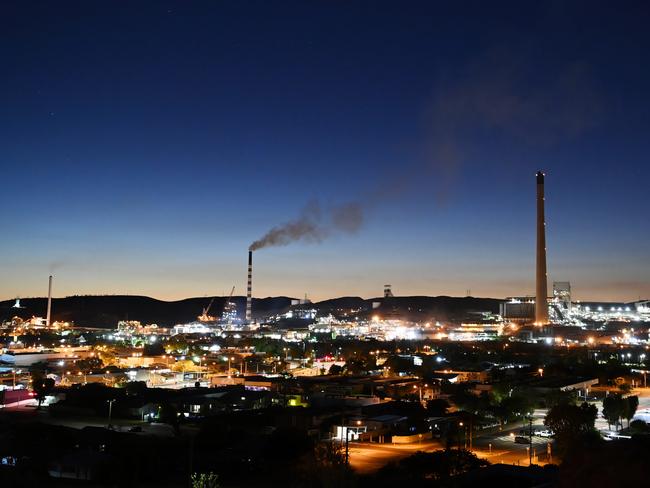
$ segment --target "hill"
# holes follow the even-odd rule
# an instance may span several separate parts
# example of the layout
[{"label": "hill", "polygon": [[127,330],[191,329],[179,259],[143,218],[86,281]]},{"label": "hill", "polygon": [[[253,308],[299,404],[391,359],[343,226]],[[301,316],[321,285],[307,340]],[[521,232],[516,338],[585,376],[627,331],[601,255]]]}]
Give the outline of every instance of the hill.
[{"label": "hill", "polygon": [[[53,320],[74,322],[78,326],[114,328],[119,320],[137,320],[147,324],[154,323],[164,327],[193,321],[209,303],[212,297],[197,297],[174,301],[164,301],[144,296],[107,295],[103,296],[74,296],[53,299],[52,308]],[[359,297],[340,297],[307,305],[323,313],[337,313],[343,310],[355,310],[360,317],[378,314],[384,317],[398,317],[413,320],[466,320],[475,317],[474,313],[483,311],[498,312],[500,300],[488,298],[411,296],[367,299]],[[0,301],[0,321],[16,316],[26,319],[35,316],[46,316],[47,298],[27,298],[20,300],[21,308],[13,308],[14,300]],[[292,297],[269,297],[253,299],[254,316],[262,317],[287,310],[291,305]],[[210,311],[211,315],[220,315],[227,297],[215,297]],[[241,315],[245,308],[245,296],[232,297]]]}]

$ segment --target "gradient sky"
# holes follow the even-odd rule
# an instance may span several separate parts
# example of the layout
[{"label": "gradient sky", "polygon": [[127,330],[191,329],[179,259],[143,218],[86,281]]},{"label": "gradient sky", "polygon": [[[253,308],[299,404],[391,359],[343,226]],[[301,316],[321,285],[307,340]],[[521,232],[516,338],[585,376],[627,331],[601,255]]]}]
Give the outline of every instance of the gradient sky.
[{"label": "gradient sky", "polygon": [[645,2],[467,2],[239,1],[5,2],[0,3],[0,153],[1,179],[0,298],[45,295],[48,274],[55,274],[55,295],[114,293],[143,294],[166,299],[227,293],[233,284],[244,294],[247,246],[272,227],[297,218],[306,206],[318,202],[324,210],[351,203],[363,208],[364,224],[354,233],[334,232],[321,243],[300,242],[256,252],[254,295],[308,295],[315,300],[340,295],[379,296],[386,282],[399,294],[502,296],[534,292],[534,175],[537,168],[547,172],[547,213],[549,280],[570,280],[577,299],[631,300],[650,297],[649,221],[650,79],[650,9]]}]

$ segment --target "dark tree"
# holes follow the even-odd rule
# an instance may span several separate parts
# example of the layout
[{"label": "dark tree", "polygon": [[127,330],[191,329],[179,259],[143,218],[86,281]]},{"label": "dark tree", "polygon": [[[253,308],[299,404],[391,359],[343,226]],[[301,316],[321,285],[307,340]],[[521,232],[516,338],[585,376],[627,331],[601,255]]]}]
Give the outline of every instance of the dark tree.
[{"label": "dark tree", "polygon": [[447,400],[443,399],[434,399],[428,401],[426,407],[428,414],[432,416],[444,416],[447,414],[447,410],[451,407]]},{"label": "dark tree", "polygon": [[621,416],[627,420],[628,427],[630,426],[630,422],[634,416],[637,410],[639,404],[639,400],[637,396],[629,396],[623,399],[622,410],[622,414]]},{"label": "dark tree", "polygon": [[548,412],[544,422],[555,434],[555,438],[560,452],[567,452],[575,444],[597,436],[595,429],[595,421],[597,417],[597,408],[585,402],[579,406],[567,404],[561,404],[554,407]]},{"label": "dark tree", "polygon": [[479,458],[474,454],[466,450],[449,449],[430,453],[420,452],[394,463],[387,465],[377,473],[377,480],[381,486],[447,486],[452,477],[489,465],[488,461]]},{"label": "dark tree", "polygon": [[609,426],[611,427],[612,423],[616,427],[623,413],[623,400],[620,394],[612,394],[607,396],[603,400],[603,415],[607,420]]},{"label": "dark tree", "polygon": [[55,382],[52,378],[44,377],[38,375],[33,378],[33,389],[36,395],[36,399],[38,400],[38,408],[40,408],[43,401],[47,395],[55,386]]},{"label": "dark tree", "polygon": [[343,370],[343,367],[340,366],[335,364],[332,364],[329,369],[329,374],[332,375],[338,375],[342,374]]}]

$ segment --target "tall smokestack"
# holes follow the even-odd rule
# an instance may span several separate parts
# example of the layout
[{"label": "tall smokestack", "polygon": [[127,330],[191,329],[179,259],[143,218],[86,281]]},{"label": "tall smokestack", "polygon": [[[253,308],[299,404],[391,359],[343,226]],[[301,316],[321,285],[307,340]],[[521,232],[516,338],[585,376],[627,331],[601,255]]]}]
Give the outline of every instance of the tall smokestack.
[{"label": "tall smokestack", "polygon": [[49,277],[48,292],[47,310],[46,321],[46,327],[50,327],[51,321],[51,311],[52,289],[52,282],[53,278],[51,274]]},{"label": "tall smokestack", "polygon": [[541,172],[537,172],[536,176],[537,184],[537,238],[536,261],[536,290],[535,323],[538,325],[544,325],[548,324],[548,312],[547,295],[548,297],[547,282],[546,248],[545,231],[545,219],[544,206],[545,202],[544,191],[544,181],[545,175]]},{"label": "tall smokestack", "polygon": [[248,277],[247,290],[246,313],[246,322],[250,323],[252,320],[252,256],[253,252],[249,249],[248,260]]}]

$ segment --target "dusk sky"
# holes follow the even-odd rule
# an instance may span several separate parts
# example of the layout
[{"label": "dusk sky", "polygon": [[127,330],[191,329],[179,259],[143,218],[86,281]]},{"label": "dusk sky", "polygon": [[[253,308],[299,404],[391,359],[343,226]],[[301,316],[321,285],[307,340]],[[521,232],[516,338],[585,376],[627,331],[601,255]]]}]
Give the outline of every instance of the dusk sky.
[{"label": "dusk sky", "polygon": [[[388,282],[396,295],[466,295],[500,297],[534,293],[535,237],[535,171],[545,171],[549,281],[571,281],[575,299],[620,300],[650,298],[649,212],[650,150],[650,9],[647,2],[515,2],[241,1],[5,2],[0,3],[0,154],[1,180],[0,299],[46,295],[48,274],[55,274],[55,296],[82,294],[140,294],[167,299],[245,291],[247,248],[272,228],[320,209],[321,242],[301,241],[255,251],[254,296],[284,295],[322,299],[340,295],[379,296]],[[342,215],[344,223],[328,225]]]}]

